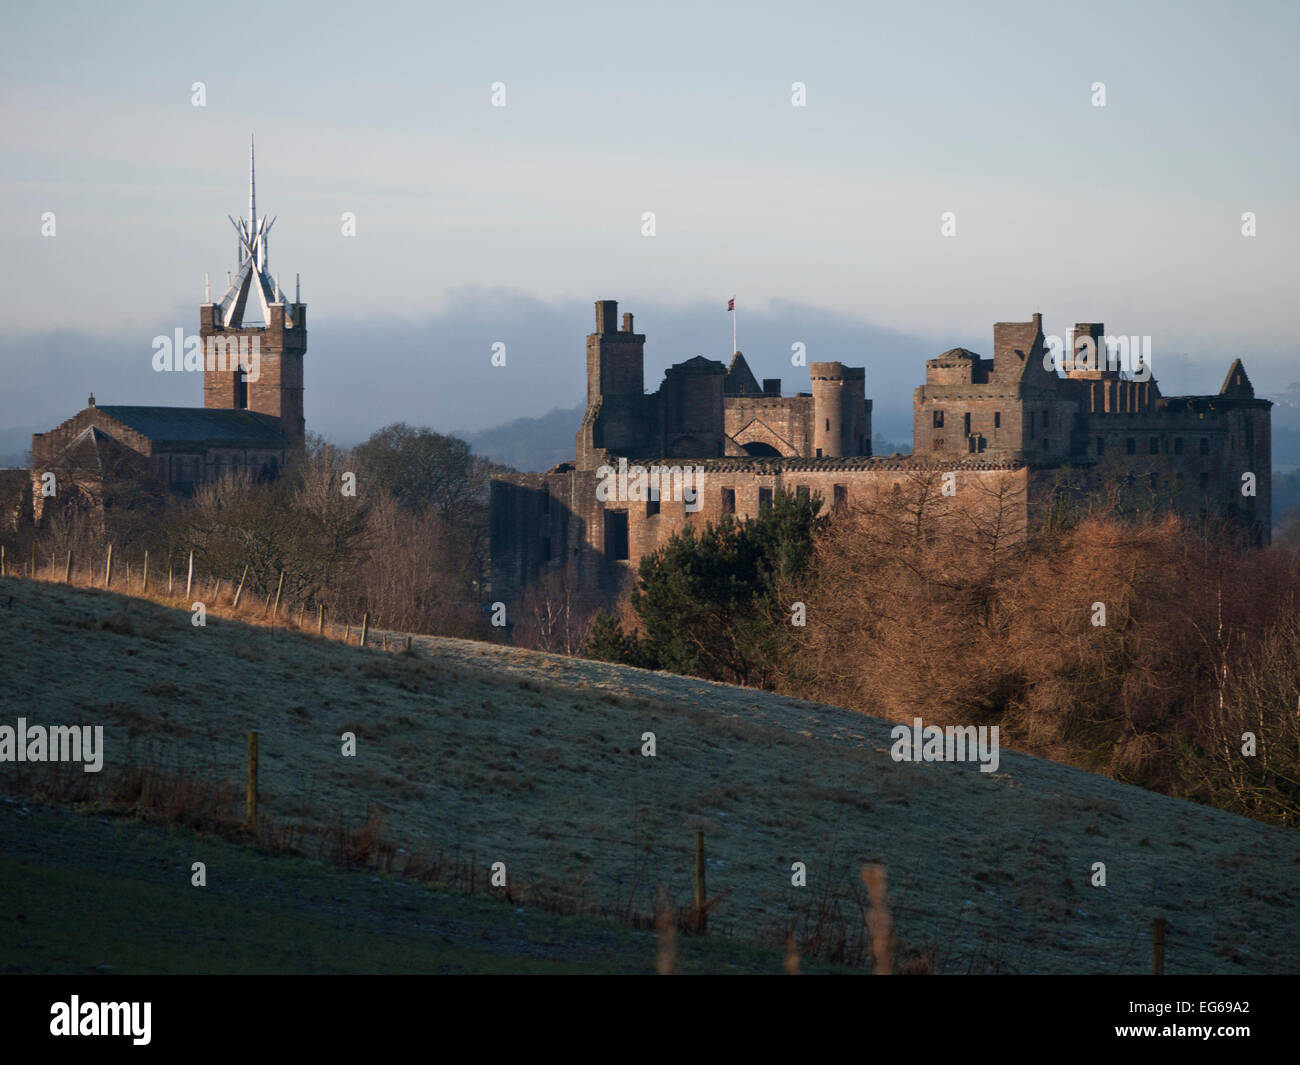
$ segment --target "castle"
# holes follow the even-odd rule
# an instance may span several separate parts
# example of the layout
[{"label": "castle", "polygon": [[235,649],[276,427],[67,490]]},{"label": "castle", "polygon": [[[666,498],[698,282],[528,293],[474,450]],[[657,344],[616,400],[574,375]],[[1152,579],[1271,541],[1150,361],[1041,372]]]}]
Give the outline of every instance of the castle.
[{"label": "castle", "polygon": [[[810,363],[810,391],[782,397],[779,379],[757,382],[742,354],[735,353],[729,366],[700,356],[670,367],[656,393],[644,392],[644,334],[634,333],[631,313],[619,325],[616,301],[596,302],[596,330],[587,337],[587,408],[575,442],[575,458],[545,473],[496,476],[491,487],[491,577],[493,598],[510,602],[545,573],[566,571],[586,594],[604,598],[616,593],[640,559],[689,523],[757,515],[778,493],[817,494],[831,507],[848,505],[858,494],[881,493],[925,471],[951,473],[954,486],[1004,496],[1008,484],[1019,494],[1019,527],[1055,492],[1056,472],[1067,466],[1085,473],[1117,465],[1130,478],[1141,474],[1169,506],[1190,516],[1223,515],[1238,521],[1258,545],[1269,541],[1271,497],[1270,401],[1258,399],[1239,359],[1232,364],[1219,395],[1163,397],[1147,366],[1133,360],[1127,373],[1108,353],[1103,325],[1082,323],[1057,362],[1038,313],[1027,322],[995,323],[991,359],[959,348],[927,361],[925,383],[914,392],[914,444],[911,456],[872,457],[871,400],[865,397],[865,369],[834,362]],[[637,468],[672,470],[677,485],[686,459],[691,492],[647,492],[634,475]]]},{"label": "castle", "polygon": [[[32,435],[31,512],[36,523],[42,519],[44,474],[55,474],[56,497],[100,504],[106,479],[119,472],[124,478],[146,472],[173,491],[188,495],[199,484],[239,470],[257,476],[274,476],[304,439],[303,363],[307,345],[306,306],[298,297],[288,300],[268,270],[268,235],[276,219],[257,215],[253,143],[250,139],[249,218],[231,219],[239,239],[238,265],[221,300],[213,304],[208,293],[200,307],[199,335],[183,342],[179,335],[172,355],[178,368],[203,372],[203,407],[176,407],[97,404],[93,395],[84,409],[49,432]],[[260,311],[262,325],[248,321],[254,308]]]}]

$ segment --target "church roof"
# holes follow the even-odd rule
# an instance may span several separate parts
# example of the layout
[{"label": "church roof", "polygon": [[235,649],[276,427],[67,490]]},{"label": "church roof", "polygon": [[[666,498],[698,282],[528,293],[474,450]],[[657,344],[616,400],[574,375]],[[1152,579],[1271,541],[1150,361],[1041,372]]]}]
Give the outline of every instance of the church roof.
[{"label": "church roof", "polygon": [[97,409],[106,415],[156,443],[204,444],[210,446],[259,447],[280,450],[290,446],[290,440],[281,432],[277,419],[248,410],[149,406],[101,405]]},{"label": "church roof", "polygon": [[105,455],[110,449],[120,452],[122,448],[99,427],[91,425],[81,432],[61,450],[49,465],[67,469],[102,470],[105,464]]}]

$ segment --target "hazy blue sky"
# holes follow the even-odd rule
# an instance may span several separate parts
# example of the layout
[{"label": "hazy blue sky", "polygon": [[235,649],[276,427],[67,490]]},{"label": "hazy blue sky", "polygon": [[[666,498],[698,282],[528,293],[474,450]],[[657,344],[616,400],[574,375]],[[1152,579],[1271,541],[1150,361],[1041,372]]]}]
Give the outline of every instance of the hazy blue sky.
[{"label": "hazy blue sky", "polygon": [[[581,399],[583,341],[596,298],[618,298],[648,334],[647,385],[656,388],[662,367],[700,353],[725,360],[731,344],[726,298],[738,297],[740,342],[758,372],[806,388],[806,373],[789,367],[790,343],[807,341],[810,357],[867,365],[869,394],[905,424],[922,357],[961,344],[989,354],[992,322],[1043,313],[1050,333],[1087,319],[1153,338],[1155,372],[1166,391],[1214,390],[1236,354],[1265,391],[1300,377],[1295,366],[1300,4],[654,4],[327,5],[286,2],[254,5],[36,4],[0,13],[0,291],[4,292],[0,427],[51,426],[81,408],[91,387],[101,401],[201,403],[201,384],[189,375],[152,373],[152,336],[196,327],[206,270],[218,295],[237,249],[226,215],[246,213],[247,135],[257,132],[259,209],[278,216],[269,259],[287,289],[300,271],[309,312],[308,427],[348,437],[401,417],[446,429],[482,427]],[[508,344],[507,368],[487,367],[494,340]],[[1258,237],[1241,236],[1242,212],[1257,213]],[[807,84],[807,107],[790,106],[794,81]],[[57,237],[41,237],[44,211],[57,213]],[[957,236],[939,235],[944,211],[956,212]],[[641,236],[642,212],[656,212],[657,236]],[[356,213],[357,236],[340,235],[342,212]],[[505,83],[507,107],[491,107],[491,84]],[[206,83],[206,108],[190,105],[193,82]],[[1092,107],[1093,82],[1105,82],[1107,106]]]}]

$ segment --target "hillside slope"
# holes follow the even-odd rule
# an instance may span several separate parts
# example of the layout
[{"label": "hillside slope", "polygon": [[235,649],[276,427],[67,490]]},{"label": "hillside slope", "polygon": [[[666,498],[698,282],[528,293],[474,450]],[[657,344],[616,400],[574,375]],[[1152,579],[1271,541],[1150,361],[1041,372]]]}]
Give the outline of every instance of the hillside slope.
[{"label": "hillside slope", "polygon": [[[357,825],[377,805],[393,842],[408,850],[504,863],[518,891],[586,898],[593,908],[650,913],[658,886],[680,905],[691,898],[694,832],[705,831],[710,895],[725,893],[711,926],[755,942],[780,943],[790,925],[806,931],[815,910],[838,910],[847,927],[860,923],[858,869],[867,860],[886,864],[897,939],[906,952],[928,951],[942,971],[1141,972],[1149,967],[1151,918],[1168,918],[1167,972],[1291,972],[1300,962],[1300,835],[1004,750],[998,773],[984,774],[971,764],[894,763],[888,724],[850,711],[702,681],[458,640],[416,638],[412,657],[218,619],[196,629],[186,612],[112,594],[0,579],[0,723],[104,724],[107,774],[141,761],[241,785],[248,728],[261,729],[261,809],[269,819],[326,830],[338,817]],[[0,764],[4,775],[49,773],[55,767]],[[791,863],[807,863],[808,888],[791,887]],[[356,757],[341,756],[340,734],[357,734]],[[1106,863],[1106,887],[1089,886],[1094,862]],[[657,757],[639,753],[646,731],[656,733]]]}]

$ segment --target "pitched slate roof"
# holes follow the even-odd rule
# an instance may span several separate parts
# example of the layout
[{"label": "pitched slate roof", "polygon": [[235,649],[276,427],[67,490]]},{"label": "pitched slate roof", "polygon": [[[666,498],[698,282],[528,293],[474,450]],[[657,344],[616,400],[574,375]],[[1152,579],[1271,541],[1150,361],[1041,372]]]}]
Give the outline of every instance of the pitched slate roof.
[{"label": "pitched slate roof", "polygon": [[248,410],[147,406],[102,405],[96,409],[156,443],[204,444],[209,446],[256,447],[286,449],[291,443],[280,430],[277,419]]},{"label": "pitched slate roof", "polygon": [[111,450],[121,453],[122,449],[120,445],[98,427],[91,425],[84,430],[59,452],[50,465],[66,469],[103,470],[105,463],[105,455]]}]

